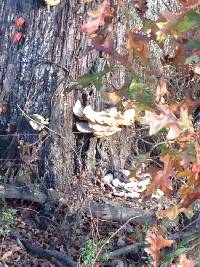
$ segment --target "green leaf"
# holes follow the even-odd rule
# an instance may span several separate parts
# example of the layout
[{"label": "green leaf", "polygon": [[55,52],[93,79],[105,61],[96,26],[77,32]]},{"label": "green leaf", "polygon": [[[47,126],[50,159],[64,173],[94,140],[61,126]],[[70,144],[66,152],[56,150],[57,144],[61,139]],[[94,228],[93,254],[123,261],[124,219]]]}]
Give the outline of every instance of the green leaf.
[{"label": "green leaf", "polygon": [[171,253],[166,256],[165,257],[163,261],[161,262],[160,267],[162,267],[166,266],[166,263],[173,260],[175,258],[182,254],[189,249],[185,247],[181,247],[175,250],[175,251]]},{"label": "green leaf", "polygon": [[191,64],[198,63],[200,61],[200,57],[197,55],[193,55],[188,57],[187,57],[185,61],[185,64]]},{"label": "green leaf", "polygon": [[103,76],[104,76],[108,73],[114,70],[114,68],[106,66],[105,67],[102,71],[90,74],[86,74],[78,78],[76,82],[75,82],[70,86],[65,88],[64,90],[64,94],[66,94],[70,92],[75,89],[82,89],[92,84],[96,87],[97,90],[100,90],[102,87],[102,80]]},{"label": "green leaf", "polygon": [[187,13],[183,18],[183,20],[182,20],[175,26],[174,30],[179,33],[183,33],[189,31],[187,30],[193,29],[200,26],[200,17],[198,13],[194,11],[191,11]]},{"label": "green leaf", "polygon": [[178,246],[179,247],[183,247],[189,244],[189,243],[199,237],[197,236],[199,235],[192,235],[190,236],[185,238],[181,240],[181,241]]},{"label": "green leaf", "polygon": [[131,97],[135,102],[136,103],[135,107],[139,113],[142,109],[146,108],[147,109],[151,109],[154,105],[153,106],[154,100],[154,95],[147,89],[148,87],[149,86],[141,82],[137,75],[134,74],[130,85],[128,89]]},{"label": "green leaf", "polygon": [[105,75],[113,70],[113,68],[111,67],[106,66],[102,71],[95,73],[90,74],[86,74],[82,76],[77,79],[78,84],[82,86],[82,87],[86,87],[88,86],[96,80],[98,79],[102,79],[104,75]]},{"label": "green leaf", "polygon": [[189,40],[184,46],[184,48],[192,50],[193,49],[200,49],[200,40]]},{"label": "green leaf", "polygon": [[96,80],[95,80],[93,84],[94,84],[94,85],[97,90],[101,90],[102,86],[103,86],[102,81],[102,79],[98,79]]}]

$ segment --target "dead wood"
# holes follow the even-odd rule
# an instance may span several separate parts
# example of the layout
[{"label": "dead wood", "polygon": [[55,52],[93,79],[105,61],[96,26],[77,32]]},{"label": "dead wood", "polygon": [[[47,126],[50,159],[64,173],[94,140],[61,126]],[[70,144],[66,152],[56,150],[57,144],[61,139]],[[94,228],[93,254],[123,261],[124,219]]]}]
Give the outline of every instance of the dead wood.
[{"label": "dead wood", "polygon": [[27,252],[33,255],[35,255],[41,258],[45,258],[49,260],[55,259],[56,260],[62,264],[62,266],[75,267],[76,265],[76,263],[68,256],[61,253],[57,251],[47,250],[49,249],[44,249],[31,243],[30,241],[25,239],[21,237],[19,233],[15,231],[12,231],[11,233],[12,237],[14,237],[21,248],[25,249]]},{"label": "dead wood", "polygon": [[[132,220],[142,225],[144,222],[153,223],[154,219],[154,211],[146,212],[143,210],[138,208],[128,207],[123,206],[122,203],[107,200],[105,197],[101,203],[97,201],[92,201],[89,205],[86,203],[82,210],[87,214],[98,218],[102,220],[121,222],[124,222],[133,217],[136,217]],[[8,199],[18,199],[30,201],[41,204],[43,204],[48,201],[59,204],[60,199],[66,197],[65,194],[55,190],[49,189],[44,192],[38,187],[31,185],[17,186],[13,184],[0,184],[0,193],[3,198]]]},{"label": "dead wood", "polygon": [[131,218],[135,218],[132,220],[138,223],[142,224],[145,222],[152,224],[155,220],[155,214],[153,210],[149,211],[144,211],[143,209],[131,207],[127,207],[122,204],[122,203],[115,201],[111,201],[104,198],[102,202],[100,204],[96,201],[92,202],[90,206],[91,212],[94,216],[99,218],[103,220],[110,221],[125,222]]}]

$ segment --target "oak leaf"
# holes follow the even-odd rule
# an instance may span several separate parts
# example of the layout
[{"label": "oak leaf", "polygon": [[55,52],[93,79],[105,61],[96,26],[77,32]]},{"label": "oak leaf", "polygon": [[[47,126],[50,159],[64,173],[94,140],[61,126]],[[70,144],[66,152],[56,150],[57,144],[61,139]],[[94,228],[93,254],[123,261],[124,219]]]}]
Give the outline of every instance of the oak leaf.
[{"label": "oak leaf", "polygon": [[179,205],[175,205],[175,206],[168,208],[165,210],[160,210],[156,212],[156,215],[158,219],[162,219],[166,217],[171,220],[175,220],[180,213],[184,211],[184,209],[179,207]]},{"label": "oak leaf", "polygon": [[89,13],[89,15],[91,18],[92,19],[91,22],[86,23],[82,25],[80,30],[88,34],[92,34],[96,32],[100,26],[103,26],[108,20],[112,19],[114,15],[110,8],[110,1],[108,0],[104,0],[104,1],[99,8],[95,11]]},{"label": "oak leaf", "polygon": [[14,44],[20,41],[24,36],[23,34],[19,32],[15,32],[12,38],[12,41]]},{"label": "oak leaf", "polygon": [[163,248],[167,247],[171,247],[173,243],[173,240],[168,240],[164,239],[162,235],[156,234],[149,231],[147,234],[146,239],[150,244],[150,247],[144,249],[146,253],[147,253],[152,256],[153,260],[152,263],[154,267],[157,267],[159,263],[160,258],[162,257],[162,253],[159,251]]},{"label": "oak leaf", "polygon": [[15,22],[15,26],[17,27],[21,27],[25,22],[25,19],[23,17],[19,17]]},{"label": "oak leaf", "polygon": [[156,89],[156,102],[160,102],[166,94],[167,96],[168,94],[167,84],[164,78],[161,78],[159,81],[159,82]]},{"label": "oak leaf", "polygon": [[164,169],[159,171],[153,176],[152,181],[147,187],[145,191],[140,195],[143,197],[147,197],[149,196],[158,189],[159,189],[168,197],[170,197],[172,195],[173,189],[172,185],[171,176],[175,176],[175,172],[172,166],[172,161],[171,156],[167,155],[161,158],[161,159],[164,163]]},{"label": "oak leaf", "polygon": [[183,253],[180,257],[180,258],[179,262],[176,267],[194,267],[195,265],[194,261],[187,258],[188,257],[184,254]]},{"label": "oak leaf", "polygon": [[180,134],[181,133],[181,129],[180,124],[174,114],[170,110],[168,105],[160,104],[157,106],[160,111],[160,114],[158,115],[150,111],[146,110],[145,111],[145,115],[142,119],[142,123],[151,125],[150,126],[150,135],[152,135],[156,133],[162,129],[163,128],[169,128],[169,131],[167,135],[167,139],[169,140],[177,138]]},{"label": "oak leaf", "polygon": [[200,199],[200,186],[199,186],[195,188],[186,194],[188,195],[184,196],[186,197],[182,199],[180,203],[180,207],[183,208],[187,208],[185,209],[189,208],[192,203],[198,199]]},{"label": "oak leaf", "polygon": [[149,60],[150,56],[149,44],[150,40],[147,36],[136,33],[135,34],[132,30],[128,33],[128,37],[127,44],[126,46],[129,52],[129,61],[132,62],[135,57],[138,56],[140,57],[141,61],[145,64],[147,64],[148,60]]}]

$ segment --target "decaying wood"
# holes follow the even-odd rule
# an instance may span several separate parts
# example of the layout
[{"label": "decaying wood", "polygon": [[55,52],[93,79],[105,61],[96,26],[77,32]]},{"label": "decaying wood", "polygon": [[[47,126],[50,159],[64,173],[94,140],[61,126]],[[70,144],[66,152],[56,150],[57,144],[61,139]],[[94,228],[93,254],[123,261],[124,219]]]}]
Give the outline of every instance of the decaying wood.
[{"label": "decaying wood", "polygon": [[48,250],[31,243],[30,241],[25,239],[16,231],[12,231],[11,234],[16,240],[20,247],[24,249],[29,253],[36,256],[50,260],[54,259],[55,260],[62,264],[60,265],[63,266],[73,267],[77,266],[75,262],[69,257],[57,251]]},{"label": "decaying wood", "polygon": [[94,201],[90,203],[90,210],[93,215],[98,218],[102,220],[110,221],[125,222],[131,218],[133,218],[133,221],[139,223],[137,224],[142,224],[145,222],[152,224],[155,220],[155,215],[154,211],[149,211],[145,212],[144,210],[137,208],[131,207],[127,207],[119,202],[107,200],[105,197],[101,203],[97,202]]},{"label": "decaying wood", "polygon": [[[94,200],[89,203],[85,203],[82,210],[90,216],[91,215],[98,218],[102,220],[110,221],[123,222],[127,221],[129,219],[134,217],[133,221],[138,222],[136,223],[142,224],[145,222],[152,224],[155,220],[153,211],[145,212],[144,210],[137,208],[124,206],[121,202],[114,202],[110,201],[104,198],[99,202]],[[53,189],[46,190],[48,191],[42,193],[41,189],[34,186],[20,186],[4,184],[0,184],[0,196],[6,199],[18,199],[30,201],[41,204],[45,204],[48,201],[58,204],[61,203],[62,205],[62,199],[63,199],[69,196]]]},{"label": "decaying wood", "polygon": [[0,197],[4,199],[18,199],[25,200],[41,204],[44,204],[47,200],[47,195],[39,190],[34,186],[29,185],[29,187],[27,186],[17,186],[8,184],[4,185],[5,184],[0,184]]}]

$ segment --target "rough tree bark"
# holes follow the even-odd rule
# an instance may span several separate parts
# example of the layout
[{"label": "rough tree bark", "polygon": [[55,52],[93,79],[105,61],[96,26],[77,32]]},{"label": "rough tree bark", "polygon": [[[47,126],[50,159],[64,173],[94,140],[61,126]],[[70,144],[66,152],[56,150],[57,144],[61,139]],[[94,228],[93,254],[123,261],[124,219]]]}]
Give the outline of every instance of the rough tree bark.
[{"label": "rough tree bark", "polygon": [[[12,138],[12,145],[16,144],[20,138],[30,144],[36,142],[38,138],[37,132],[31,129],[24,119],[20,120],[22,114],[17,105],[18,105],[28,114],[36,113],[50,119],[49,127],[61,135],[50,133],[50,137],[44,142],[40,148],[39,174],[45,184],[50,187],[62,186],[67,186],[67,183],[74,171],[74,158],[76,146],[76,138],[72,131],[73,125],[72,107],[76,98],[74,91],[64,98],[61,92],[62,88],[73,78],[91,69],[97,60],[97,53],[93,51],[86,54],[87,41],[85,37],[78,31],[85,15],[84,5],[78,4],[78,1],[63,1],[62,4],[55,7],[49,12],[41,1],[2,0],[0,8],[1,20],[1,27],[0,31],[1,35],[0,45],[1,57],[1,69],[0,73],[1,89],[1,100],[7,107],[7,111],[1,114],[1,134],[5,134],[10,123],[10,130],[9,134],[18,133],[17,137]],[[15,20],[20,16],[24,17],[26,21],[25,27],[21,28],[25,37],[17,43],[13,43],[12,38],[13,34],[18,30],[15,25]],[[7,152],[5,146],[2,150],[2,157],[15,157],[16,149],[11,154]],[[65,70],[54,64],[44,63],[47,61],[56,62],[65,67]],[[66,78],[62,84],[63,77]],[[36,156],[31,153],[31,157]]]},{"label": "rough tree bark", "polygon": [[[1,0],[0,9],[0,97],[1,105],[6,107],[6,111],[0,113],[0,141],[1,175],[7,176],[9,182],[17,177],[28,176],[28,168],[31,175],[26,179],[26,183],[34,177],[34,182],[40,182],[46,186],[68,191],[70,190],[69,184],[72,176],[76,170],[80,171],[85,167],[90,175],[100,165],[108,171],[115,171],[119,173],[125,166],[133,160],[134,140],[134,130],[126,129],[114,137],[101,140],[91,136],[73,133],[74,129],[74,120],[72,112],[72,107],[78,97],[84,99],[85,94],[77,90],[70,93],[65,97],[61,90],[80,75],[97,70],[101,60],[96,51],[87,49],[89,42],[85,35],[79,32],[80,26],[87,17],[87,11],[96,5],[97,1],[83,5],[77,0],[63,0],[62,3],[52,8],[48,11],[43,2],[38,0]],[[20,108],[28,115],[36,113],[50,119],[49,127],[55,132],[49,131],[47,137],[42,137],[30,127],[27,119],[23,115]],[[124,43],[125,25],[119,20],[117,27],[118,43]],[[160,6],[161,1],[152,1],[148,1],[149,12],[155,10],[155,15]],[[13,34],[19,30],[23,33],[23,37],[19,42],[13,43]],[[25,26],[17,28],[14,21],[21,16],[25,18]],[[125,78],[123,70],[115,84],[122,84]],[[168,8],[173,5],[174,1],[164,1]],[[95,102],[91,96],[91,101],[95,106]]]}]

